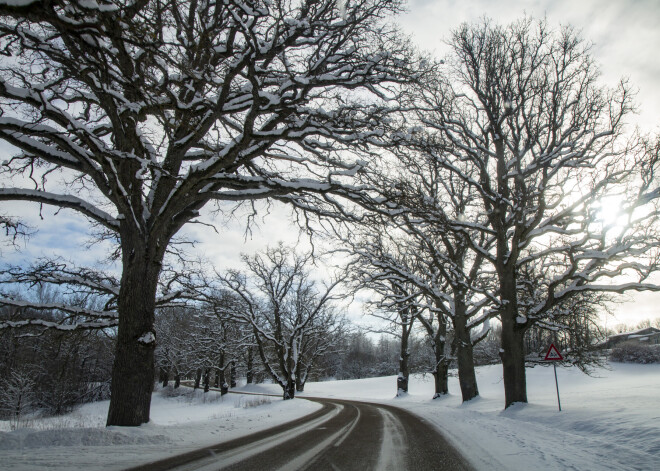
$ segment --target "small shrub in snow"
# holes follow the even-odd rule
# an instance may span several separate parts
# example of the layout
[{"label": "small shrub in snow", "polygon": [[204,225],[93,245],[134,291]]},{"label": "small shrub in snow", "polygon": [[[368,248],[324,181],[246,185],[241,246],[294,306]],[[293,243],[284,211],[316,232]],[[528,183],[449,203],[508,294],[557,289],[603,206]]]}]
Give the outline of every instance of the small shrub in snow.
[{"label": "small shrub in snow", "polygon": [[653,363],[660,363],[660,347],[656,346],[645,345],[634,341],[628,341],[620,344],[613,348],[610,357],[611,360],[616,362],[648,364]]},{"label": "small shrub in snow", "polygon": [[7,417],[10,422],[10,426],[12,430],[27,426],[25,422],[25,414],[32,411],[36,406],[35,384],[31,374],[26,371],[16,371],[11,372],[8,378],[3,379],[0,385],[0,410],[3,416]]},{"label": "small shrub in snow", "polygon": [[266,396],[241,396],[234,404],[234,408],[241,408],[245,409],[249,408],[256,407],[266,404],[270,404],[272,401],[270,397]]}]

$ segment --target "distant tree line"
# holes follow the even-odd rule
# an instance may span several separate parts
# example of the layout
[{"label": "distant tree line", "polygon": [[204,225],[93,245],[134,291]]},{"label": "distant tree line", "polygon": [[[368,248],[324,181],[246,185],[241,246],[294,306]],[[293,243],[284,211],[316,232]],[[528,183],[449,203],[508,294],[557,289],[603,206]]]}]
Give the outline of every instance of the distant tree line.
[{"label": "distant tree line", "polygon": [[[0,417],[11,422],[14,427],[29,413],[38,412],[49,415],[63,414],[84,403],[106,399],[110,397],[110,380],[114,343],[114,333],[101,330],[64,330],[27,328],[18,333],[9,329],[0,330]],[[28,307],[14,307],[0,307],[0,320],[11,322],[35,320],[50,322],[59,322],[63,314],[55,309],[37,311]],[[34,289],[35,298],[42,304],[55,304],[60,296],[54,289]],[[78,305],[84,308],[85,301],[80,299]],[[74,326],[65,322],[63,326]]]}]

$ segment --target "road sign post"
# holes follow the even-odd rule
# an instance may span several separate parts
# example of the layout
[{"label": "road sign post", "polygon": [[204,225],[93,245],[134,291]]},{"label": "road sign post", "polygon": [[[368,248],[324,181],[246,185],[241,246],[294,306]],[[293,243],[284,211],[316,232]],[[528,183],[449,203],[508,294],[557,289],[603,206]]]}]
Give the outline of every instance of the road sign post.
[{"label": "road sign post", "polygon": [[[558,361],[563,360],[563,357],[557,348],[552,343],[545,357],[545,360],[554,362]],[[557,395],[558,403],[558,408],[561,412],[561,407],[557,376],[556,367],[556,363],[553,363]]]}]

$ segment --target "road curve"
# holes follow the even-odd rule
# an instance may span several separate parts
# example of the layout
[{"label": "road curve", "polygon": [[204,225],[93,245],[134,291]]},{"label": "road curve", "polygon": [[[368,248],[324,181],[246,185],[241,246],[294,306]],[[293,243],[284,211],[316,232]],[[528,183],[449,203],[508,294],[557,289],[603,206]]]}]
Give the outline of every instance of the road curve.
[{"label": "road curve", "polygon": [[133,468],[131,470],[152,471],[172,470],[183,471],[215,471],[224,470],[257,471],[330,470],[334,471],[441,470],[459,471],[472,469],[461,456],[430,424],[407,411],[388,405],[334,399],[304,398],[321,403],[321,409],[300,419],[244,437]]}]

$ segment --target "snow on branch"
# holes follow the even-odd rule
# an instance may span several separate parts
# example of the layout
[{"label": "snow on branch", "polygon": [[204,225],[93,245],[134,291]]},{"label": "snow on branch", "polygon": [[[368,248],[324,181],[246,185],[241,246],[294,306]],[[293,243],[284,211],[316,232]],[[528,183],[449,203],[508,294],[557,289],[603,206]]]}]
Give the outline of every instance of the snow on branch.
[{"label": "snow on branch", "polygon": [[63,195],[45,191],[25,189],[23,188],[0,188],[0,201],[4,201],[21,200],[42,203],[75,210],[104,226],[109,229],[115,231],[119,229],[119,221],[115,218],[86,201],[81,198],[71,195]]}]

